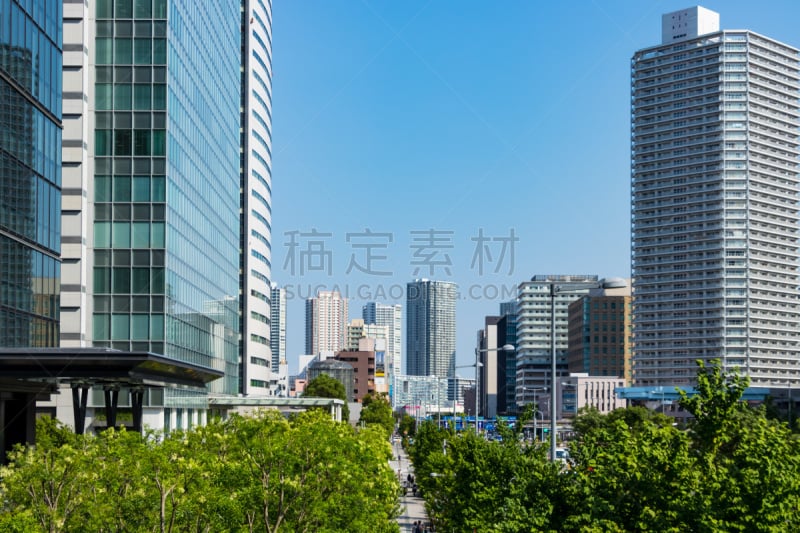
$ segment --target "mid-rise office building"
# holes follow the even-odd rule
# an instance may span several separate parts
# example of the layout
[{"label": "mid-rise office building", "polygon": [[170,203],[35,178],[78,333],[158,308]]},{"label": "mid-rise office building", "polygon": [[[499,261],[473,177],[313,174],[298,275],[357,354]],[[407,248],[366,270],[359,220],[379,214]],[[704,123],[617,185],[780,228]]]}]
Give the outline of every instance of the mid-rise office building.
[{"label": "mid-rise office building", "polygon": [[509,301],[500,303],[500,313],[501,319],[498,323],[498,329],[505,332],[501,345],[509,344],[515,347],[514,351],[501,352],[506,363],[501,365],[498,378],[499,387],[498,394],[498,414],[509,415],[516,412],[517,407],[516,400],[516,354],[517,338],[516,317],[517,301]]},{"label": "mid-rise office building", "polygon": [[480,362],[478,374],[477,389],[477,411],[480,416],[491,418],[497,416],[498,392],[500,388],[499,378],[501,362],[505,362],[505,353],[499,348],[503,345],[499,343],[499,330],[498,323],[501,317],[495,316],[486,316],[484,328],[477,331],[477,342],[478,358]]},{"label": "mid-rise office building", "polygon": [[360,350],[359,349],[342,351],[336,354],[335,359],[346,363],[353,367],[353,390],[351,391],[353,401],[361,402],[365,396],[376,392],[376,352],[373,350]]},{"label": "mid-rise office building", "polygon": [[798,145],[800,66],[797,48],[749,30],[720,30],[719,15],[700,6],[662,15],[662,43],[635,52],[632,59],[632,229],[634,376],[637,385],[691,385],[696,372],[695,360],[720,359],[727,369],[741,368],[756,386],[796,386],[800,381],[800,314],[798,262],[798,185]]},{"label": "mid-rise office building", "polygon": [[[65,250],[61,297],[64,311],[61,336],[63,346],[91,346],[156,353],[172,359],[224,372],[224,377],[209,385],[212,392],[235,395],[240,392],[240,213],[241,201],[240,149],[242,2],[227,0],[200,5],[193,2],[158,0],[147,2],[100,0],[90,3],[65,3],[64,21],[65,57],[64,82],[65,101],[64,168],[66,187],[63,210]],[[160,414],[144,421],[153,428],[187,427],[202,420],[200,413],[207,408],[206,392],[170,389],[155,398]]]},{"label": "mid-rise office building", "polygon": [[625,384],[630,385],[632,380],[631,367],[631,348],[632,344],[630,287],[614,289],[594,289],[581,298],[570,303],[568,311],[568,370],[570,374],[584,374],[594,377],[622,377]]},{"label": "mid-rise office building", "polygon": [[62,3],[22,2],[0,0],[0,347],[58,347],[59,332],[61,193],[62,95]]},{"label": "mid-rise office building", "polygon": [[407,319],[406,338],[407,375],[434,376],[442,378],[451,376],[455,367],[456,327],[456,307],[457,287],[456,283],[421,279],[407,284]]},{"label": "mid-rise office building", "polygon": [[345,348],[346,327],[348,318],[348,299],[341,296],[338,291],[319,291],[316,296],[306,300],[306,354],[318,354],[322,352],[338,352]]},{"label": "mid-rise office building", "polygon": [[518,287],[516,329],[516,402],[518,406],[532,403],[537,395],[552,391],[552,348],[555,341],[557,374],[556,379],[566,374],[567,364],[568,330],[568,308],[570,303],[587,293],[589,289],[578,288],[552,294],[553,283],[596,284],[600,282],[597,276],[573,275],[560,276],[536,275],[529,281],[521,283]]}]

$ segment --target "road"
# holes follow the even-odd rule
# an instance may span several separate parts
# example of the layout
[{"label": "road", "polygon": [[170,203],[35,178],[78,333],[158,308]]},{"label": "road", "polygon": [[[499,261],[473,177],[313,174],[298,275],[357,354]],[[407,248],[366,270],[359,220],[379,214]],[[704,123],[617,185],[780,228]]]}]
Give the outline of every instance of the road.
[{"label": "road", "polygon": [[[401,514],[398,518],[398,522],[401,532],[411,532],[415,522],[420,521],[425,525],[428,521],[425,511],[423,499],[412,495],[412,491],[408,490],[407,494],[400,497]],[[409,473],[414,475],[413,467],[399,441],[392,444],[394,455],[393,460],[389,462],[395,473],[399,472],[398,476],[402,484],[406,481]]]}]

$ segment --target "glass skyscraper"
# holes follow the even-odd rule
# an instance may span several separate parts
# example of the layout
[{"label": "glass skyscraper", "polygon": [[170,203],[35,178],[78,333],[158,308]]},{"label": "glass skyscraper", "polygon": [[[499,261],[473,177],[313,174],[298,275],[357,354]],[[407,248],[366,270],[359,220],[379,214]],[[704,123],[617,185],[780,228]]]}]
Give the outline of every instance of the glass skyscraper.
[{"label": "glass skyscraper", "polygon": [[[63,340],[80,345],[152,352],[177,360],[224,371],[225,377],[210,384],[213,392],[232,394],[240,393],[240,282],[240,135],[242,2],[233,0],[199,3],[188,0],[99,0],[90,5],[68,4],[65,14],[70,63],[65,73],[65,98],[77,116],[83,116],[82,126],[70,129],[70,143],[87,147],[85,157],[78,150],[71,155],[69,166],[81,169],[71,178],[75,192],[89,198],[85,205],[72,205],[86,221],[73,224],[76,267],[63,270],[64,300],[71,302],[69,319],[64,322]],[[194,417],[183,408],[205,408],[205,394],[168,389],[164,397],[165,408],[177,408],[172,420]],[[81,290],[86,293],[84,310],[78,313]],[[83,108],[70,97],[88,102]]]},{"label": "glass skyscraper", "polygon": [[632,62],[632,222],[634,377],[637,385],[690,385],[696,372],[695,360],[721,359],[726,368],[738,367],[750,376],[752,385],[790,387],[800,382],[800,320],[798,242],[800,175],[798,171],[798,145],[800,70],[799,49],[747,30],[719,30],[719,15],[700,6],[663,15],[661,44],[635,52]]},{"label": "glass skyscraper", "polygon": [[0,347],[58,347],[59,325],[61,195],[62,47],[62,15],[61,2],[38,0],[24,2],[0,0]]}]

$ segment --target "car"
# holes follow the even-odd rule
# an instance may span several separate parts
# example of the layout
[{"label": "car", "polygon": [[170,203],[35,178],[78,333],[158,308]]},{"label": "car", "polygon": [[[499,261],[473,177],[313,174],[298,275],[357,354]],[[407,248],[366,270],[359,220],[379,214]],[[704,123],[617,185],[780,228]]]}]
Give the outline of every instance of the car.
[{"label": "car", "polygon": [[560,462],[567,467],[571,465],[569,451],[565,448],[556,448],[555,459],[556,461]]}]

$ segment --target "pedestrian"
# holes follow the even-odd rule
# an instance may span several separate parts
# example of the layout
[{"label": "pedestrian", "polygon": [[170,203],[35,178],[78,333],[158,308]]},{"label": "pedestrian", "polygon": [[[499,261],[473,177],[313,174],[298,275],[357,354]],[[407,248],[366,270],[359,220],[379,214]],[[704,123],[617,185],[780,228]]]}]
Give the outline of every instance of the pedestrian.
[{"label": "pedestrian", "polygon": [[419,522],[420,521],[415,521],[412,527],[412,533],[420,533]]}]

